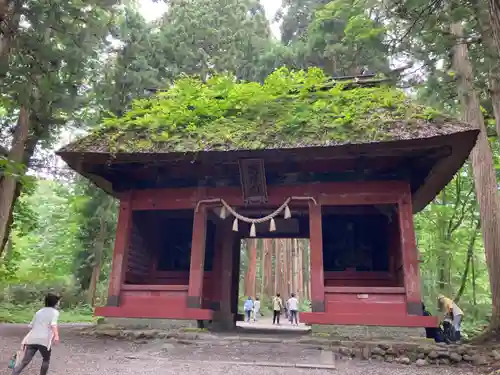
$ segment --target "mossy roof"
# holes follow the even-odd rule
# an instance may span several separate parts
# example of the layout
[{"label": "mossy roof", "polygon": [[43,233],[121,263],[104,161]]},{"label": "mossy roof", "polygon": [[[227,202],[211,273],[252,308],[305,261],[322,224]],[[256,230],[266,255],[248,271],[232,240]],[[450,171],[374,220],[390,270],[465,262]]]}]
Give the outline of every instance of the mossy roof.
[{"label": "mossy roof", "polygon": [[64,147],[59,153],[160,153],[298,148],[373,143],[444,136],[472,129],[470,125],[414,103],[401,90],[385,85],[373,87],[368,81],[347,85],[343,83],[324,85],[326,78],[319,69],[295,72],[280,69],[268,77],[264,84],[249,82],[238,82],[231,76],[216,76],[205,82],[190,78],[179,79],[169,90],[144,99],[136,100],[129,111],[121,118],[112,117],[105,120],[102,126],[89,135]]}]

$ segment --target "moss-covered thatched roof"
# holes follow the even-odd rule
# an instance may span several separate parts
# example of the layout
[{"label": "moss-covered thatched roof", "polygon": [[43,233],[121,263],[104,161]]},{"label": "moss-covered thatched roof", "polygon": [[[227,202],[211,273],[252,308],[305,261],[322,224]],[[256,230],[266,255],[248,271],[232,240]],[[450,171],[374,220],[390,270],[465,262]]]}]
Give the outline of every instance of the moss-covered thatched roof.
[{"label": "moss-covered thatched roof", "polygon": [[242,83],[229,76],[216,76],[205,82],[190,78],[183,78],[175,82],[172,88],[149,98],[136,100],[129,111],[121,118],[108,118],[99,130],[63,148],[60,152],[83,153],[158,153],[271,149],[370,143],[399,140],[418,139],[451,134],[469,130],[471,126],[414,103],[402,91],[389,86],[351,85],[347,91],[345,83],[338,83],[325,89],[324,84],[326,78],[320,69],[295,72],[282,69],[270,75],[263,84],[251,82]]}]

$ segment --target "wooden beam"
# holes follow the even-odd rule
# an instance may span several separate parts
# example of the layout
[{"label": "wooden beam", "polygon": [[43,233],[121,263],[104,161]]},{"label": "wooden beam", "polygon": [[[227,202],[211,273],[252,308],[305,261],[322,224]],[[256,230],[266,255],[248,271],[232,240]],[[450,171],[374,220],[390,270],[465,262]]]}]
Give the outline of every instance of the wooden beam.
[{"label": "wooden beam", "polygon": [[132,228],[132,221],[131,194],[127,194],[120,202],[120,206],[119,210],[115,244],[114,248],[108,293],[107,306],[120,306],[120,299],[121,287],[125,279],[125,275],[127,268],[127,262],[129,246]]},{"label": "wooden beam", "polygon": [[[359,182],[324,183],[287,186],[269,186],[268,195],[269,195],[268,204],[262,207],[274,208],[284,202],[290,196],[314,197],[320,205],[330,205],[395,204],[399,201],[399,196],[408,190],[408,184],[403,181],[390,181],[380,182],[373,181]],[[182,188],[178,189],[147,189],[134,191],[132,203],[132,210],[168,210],[191,209],[195,208],[199,198],[198,188]],[[244,206],[240,187],[229,187],[211,188],[205,188],[205,199],[213,199],[222,198],[232,206]],[[291,204],[299,206],[305,202],[298,201]]]},{"label": "wooden beam", "polygon": [[400,234],[400,244],[402,259],[404,285],[406,292],[406,297],[407,311],[408,315],[422,315],[422,309],[421,282],[419,272],[419,260],[418,251],[416,245],[411,198],[410,191],[400,197],[398,204],[398,214]]},{"label": "wooden beam", "polygon": [[313,312],[324,312],[325,310],[324,268],[323,263],[323,243],[322,220],[322,213],[321,206],[310,201],[309,206],[310,234],[310,270],[311,296],[312,308]]},{"label": "wooden beam", "polygon": [[188,293],[187,298],[187,307],[197,309],[201,308],[202,304],[203,285],[204,273],[205,247],[206,242],[207,220],[207,216],[206,207],[200,206],[194,215],[192,240],[191,251],[191,256]]}]

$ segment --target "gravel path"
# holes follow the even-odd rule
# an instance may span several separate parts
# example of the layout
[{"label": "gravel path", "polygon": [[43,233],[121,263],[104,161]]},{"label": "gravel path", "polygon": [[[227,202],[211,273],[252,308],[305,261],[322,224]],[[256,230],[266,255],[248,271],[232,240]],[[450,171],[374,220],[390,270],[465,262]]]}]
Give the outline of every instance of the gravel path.
[{"label": "gravel path", "polygon": [[[121,341],[99,339],[79,336],[76,327],[61,327],[61,343],[54,349],[50,375],[124,375],[128,374],[141,375],[177,375],[214,374],[241,375],[251,374],[322,375],[330,374],[335,370],[291,368],[292,367],[265,367],[240,365],[244,362],[265,361],[279,362],[283,365],[289,365],[293,363],[306,364],[325,364],[325,351],[309,349],[297,345],[240,343],[235,345],[227,345],[223,342],[216,344],[193,345],[164,343],[159,341],[137,344]],[[431,367],[419,368],[376,362],[352,361],[336,361],[337,373],[344,375],[435,375],[437,371],[441,375],[458,375],[475,374],[471,369],[463,369],[443,367]],[[26,326],[0,325],[0,374],[8,374],[7,364],[10,357],[27,331]],[[37,375],[41,359],[37,357],[23,375]]]}]

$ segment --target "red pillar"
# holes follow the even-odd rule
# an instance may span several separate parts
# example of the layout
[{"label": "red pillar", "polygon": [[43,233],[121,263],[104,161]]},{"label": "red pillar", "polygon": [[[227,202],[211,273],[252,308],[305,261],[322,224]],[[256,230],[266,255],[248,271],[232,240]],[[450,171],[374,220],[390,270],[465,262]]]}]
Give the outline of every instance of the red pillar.
[{"label": "red pillar", "polygon": [[404,287],[404,281],[402,276],[401,245],[401,237],[399,227],[399,222],[398,215],[395,215],[391,221],[388,226],[389,250],[389,271],[395,283],[395,286]]},{"label": "red pillar", "polygon": [[191,257],[187,303],[187,308],[201,308],[202,304],[202,296],[204,276],[205,245],[206,239],[207,219],[206,208],[201,205],[194,214],[193,228],[191,250]]},{"label": "red pillar", "polygon": [[220,309],[222,312],[230,314],[231,312],[232,287],[233,275],[233,265],[235,258],[234,250],[235,234],[228,225],[224,229],[225,236],[222,245],[222,252],[221,267],[222,271],[220,275]]},{"label": "red pillar", "polygon": [[323,263],[322,222],[322,210],[320,205],[310,202],[309,207],[310,243],[310,274],[311,290],[312,312],[325,312],[325,304],[324,275]]},{"label": "red pillar", "polygon": [[406,293],[407,314],[411,315],[422,315],[421,296],[421,290],[419,270],[418,252],[416,245],[411,198],[411,194],[409,190],[400,198],[398,204],[399,222],[402,260],[403,270],[404,285]]},{"label": "red pillar", "polygon": [[120,306],[120,294],[121,286],[125,279],[125,275],[127,267],[127,260],[130,238],[132,227],[132,211],[130,203],[131,194],[129,193],[120,200],[120,204],[118,218],[115,243],[114,248],[108,293],[107,306]]},{"label": "red pillar", "polygon": [[[235,254],[234,250],[235,234],[231,229],[231,223],[228,219],[227,223],[222,221],[217,229],[221,239],[220,246],[220,261],[217,273],[213,272],[214,278],[214,282],[217,289],[218,300],[217,307],[212,318],[212,329],[219,330],[229,330],[234,328],[235,323],[234,314],[232,310],[233,294],[234,292],[237,300],[237,288],[233,290],[234,268]],[[239,273],[235,276],[239,279]]]},{"label": "red pillar", "polygon": [[215,242],[214,247],[214,253],[213,266],[210,280],[211,298],[211,309],[217,312],[220,308],[221,294],[221,287],[223,283],[221,277],[223,270],[223,266],[222,264],[223,258],[224,230],[224,222],[219,222],[216,226]]}]

